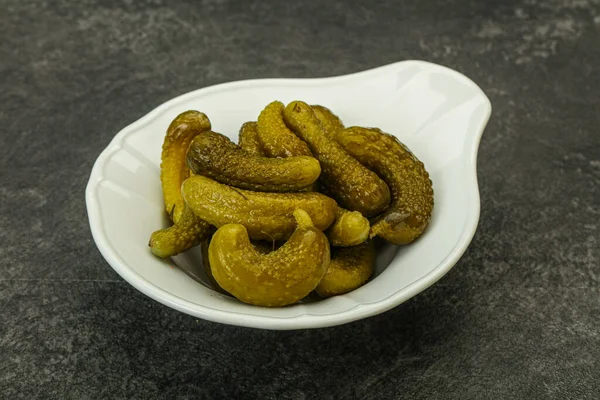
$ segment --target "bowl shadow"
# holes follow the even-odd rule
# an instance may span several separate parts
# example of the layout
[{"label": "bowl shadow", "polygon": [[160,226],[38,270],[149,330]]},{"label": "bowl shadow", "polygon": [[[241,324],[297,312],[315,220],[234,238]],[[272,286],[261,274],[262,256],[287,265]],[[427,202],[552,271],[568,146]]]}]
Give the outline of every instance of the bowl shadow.
[{"label": "bowl shadow", "polygon": [[[90,304],[80,306],[100,314],[84,322],[104,341],[98,357],[108,354],[119,354],[119,376],[130,376],[132,388],[151,382],[158,393],[182,394],[236,398],[302,398],[288,395],[295,393],[322,393],[333,398],[362,398],[384,384],[389,376],[393,376],[400,390],[409,390],[418,384],[420,378],[439,358],[449,346],[460,344],[461,331],[465,328],[465,315],[445,300],[458,297],[462,303],[468,295],[458,286],[436,285],[392,310],[380,315],[336,327],[289,331],[273,331],[225,325],[196,319],[151,301],[131,287],[123,285],[116,290],[102,285],[95,288],[96,293],[88,297]],[[106,304],[101,307],[92,303],[103,297]]]}]

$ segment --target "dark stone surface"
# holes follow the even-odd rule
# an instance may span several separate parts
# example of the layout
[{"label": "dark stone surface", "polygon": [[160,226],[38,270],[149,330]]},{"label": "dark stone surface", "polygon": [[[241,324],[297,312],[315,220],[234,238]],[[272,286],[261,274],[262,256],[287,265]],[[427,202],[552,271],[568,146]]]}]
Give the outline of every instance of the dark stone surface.
[{"label": "dark stone surface", "polygon": [[[338,1],[299,2],[187,1],[45,1],[0,0],[0,260],[0,397],[10,399],[164,398],[313,399],[449,398],[454,399],[599,399],[600,393],[600,4],[598,0],[417,1],[346,2]],[[344,326],[311,331],[273,332],[231,327],[197,320],[148,299],[118,277],[101,257],[90,236],[84,202],[84,189],[93,161],[117,131],[166,100],[189,90],[222,82],[257,77],[313,77],[344,74],[404,59],[425,59],[457,69],[474,79],[490,97],[495,111],[481,143],[479,165],[482,211],[478,232],[465,256],[445,278],[421,295],[382,315]]]}]

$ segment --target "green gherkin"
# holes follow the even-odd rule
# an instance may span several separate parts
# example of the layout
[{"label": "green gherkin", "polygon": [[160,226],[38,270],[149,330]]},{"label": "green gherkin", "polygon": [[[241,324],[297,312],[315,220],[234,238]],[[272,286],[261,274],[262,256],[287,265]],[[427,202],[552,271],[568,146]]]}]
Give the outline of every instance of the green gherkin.
[{"label": "green gherkin", "polygon": [[[210,264],[209,256],[208,252],[210,243],[213,238],[209,238],[201,243],[200,245],[202,257],[203,267],[211,287],[216,291],[223,294],[230,295],[227,291],[221,287],[214,277],[212,271]],[[277,248],[274,242],[260,241],[251,241],[252,244],[257,251],[262,254],[267,254],[273,251]]]},{"label": "green gherkin", "polygon": [[182,194],[186,203],[198,217],[217,227],[232,223],[241,224],[246,228],[251,239],[262,240],[276,240],[287,239],[292,233],[296,225],[292,213],[297,209],[302,209],[310,215],[315,227],[323,231],[329,227],[334,221],[338,206],[334,200],[322,194],[315,192],[287,193],[280,193],[258,192],[235,188],[217,182],[209,178],[199,175],[195,175],[185,180],[182,186]]},{"label": "green gherkin", "polygon": [[257,123],[255,122],[245,122],[240,129],[238,143],[241,148],[251,154],[257,156],[266,156],[261,146],[258,136]]},{"label": "green gherkin", "polygon": [[338,206],[338,211],[334,222],[326,232],[331,244],[334,246],[355,246],[367,240],[369,236],[370,225],[369,220],[357,211],[348,211]]},{"label": "green gherkin", "polygon": [[328,108],[320,105],[312,105],[313,110],[315,114],[321,123],[324,129],[326,134],[331,138],[340,130],[344,129],[345,127],[340,118],[336,115]]},{"label": "green gherkin", "polygon": [[266,106],[260,114],[258,118],[257,128],[258,130],[258,137],[265,155],[269,157],[287,157],[301,155],[311,156],[311,152],[307,144],[298,138],[286,125],[283,118],[284,105],[278,101],[274,101]]},{"label": "green gherkin", "polygon": [[287,105],[284,111],[284,117],[286,122],[295,133],[310,146],[310,150],[320,162],[322,171],[320,179],[320,183],[325,186],[325,190],[337,200],[341,206],[352,211],[358,211],[368,217],[376,216],[386,209],[390,200],[390,190],[383,180],[356,160],[341,148],[339,144],[327,136],[322,125],[309,105],[299,101],[295,101]]},{"label": "green gherkin", "polygon": [[187,164],[194,173],[209,177],[219,182],[243,189],[272,192],[292,192],[302,190],[317,180],[321,171],[319,163],[315,158],[308,156],[297,156],[286,158],[270,158],[252,155],[247,152],[223,135],[209,131],[197,135],[192,141],[187,153]]},{"label": "green gherkin", "polygon": [[239,224],[228,224],[218,229],[211,240],[208,251],[211,272],[214,278],[222,288],[243,302],[260,306],[274,307],[292,304],[303,298],[313,291],[325,274],[330,261],[330,250],[328,241],[324,234],[312,224],[310,216],[300,208],[293,212],[296,227],[288,241],[275,251],[263,254],[250,242],[246,228]]},{"label": "green gherkin", "polygon": [[213,227],[208,223],[198,217],[185,205],[183,211],[178,221],[173,225],[167,228],[156,231],[151,235],[149,245],[153,254],[159,257],[164,258],[170,257],[185,251],[197,245],[208,238],[213,231]]},{"label": "green gherkin", "polygon": [[368,241],[357,246],[347,247],[331,247],[331,260],[327,272],[316,288],[316,292],[322,297],[328,297],[347,293],[363,285],[371,276],[374,270],[376,257],[376,253],[373,241]]},{"label": "green gherkin", "polygon": [[403,144],[395,137],[375,128],[351,127],[336,133],[335,139],[345,150],[362,164],[375,172],[385,180],[392,193],[392,202],[390,208],[372,225],[370,236],[378,236],[394,244],[408,244],[420,236],[427,226],[430,220],[434,204],[432,183],[423,163]]}]

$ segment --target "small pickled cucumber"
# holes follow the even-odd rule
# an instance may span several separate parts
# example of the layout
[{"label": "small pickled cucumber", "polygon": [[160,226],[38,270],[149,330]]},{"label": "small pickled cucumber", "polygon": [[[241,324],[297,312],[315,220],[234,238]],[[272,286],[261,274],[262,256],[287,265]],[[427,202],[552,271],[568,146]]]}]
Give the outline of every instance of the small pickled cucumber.
[{"label": "small pickled cucumber", "polygon": [[244,225],[252,239],[265,240],[278,240],[288,238],[293,232],[296,224],[292,215],[293,211],[300,208],[307,212],[318,229],[325,230],[333,223],[338,207],[334,200],[322,194],[315,192],[289,193],[279,193],[257,192],[234,188],[217,182],[209,178],[199,175],[194,175],[187,179],[182,186],[183,198],[197,216],[213,225],[220,227],[227,224],[234,223]]},{"label": "small pickled cucumber", "polygon": [[283,119],[283,115],[284,105],[278,101],[274,101],[266,106],[260,114],[258,118],[257,128],[258,130],[258,137],[262,148],[266,156],[271,157],[288,157],[302,155],[310,156],[311,154],[308,145],[298,138],[286,125]]},{"label": "small pickled cucumber", "polygon": [[[230,295],[227,291],[222,288],[214,278],[210,265],[208,251],[210,243],[211,237],[200,244],[203,266],[204,270],[209,282],[210,286],[216,291],[222,294]],[[277,248],[274,242],[258,241],[251,241],[252,244],[257,251],[262,254],[267,254],[273,251]]]},{"label": "small pickled cucumber", "polygon": [[432,183],[424,166],[409,149],[395,137],[375,128],[351,127],[337,133],[336,139],[345,150],[364,165],[378,174],[386,181],[392,192],[392,203],[389,209],[371,227],[370,237],[378,236],[394,244],[408,244],[420,236],[427,226],[431,217],[434,204]]},{"label": "small pickled cucumber", "polygon": [[190,172],[186,164],[186,155],[189,145],[194,137],[200,133],[211,129],[211,124],[208,118],[205,114],[198,111],[189,110],[180,114],[170,123],[163,144],[161,158],[161,181],[165,205],[166,210],[172,222],[176,223],[182,215],[184,208],[184,204],[180,189],[183,181],[189,177]]},{"label": "small pickled cucumber", "polygon": [[163,258],[170,257],[187,250],[197,245],[208,238],[214,228],[209,224],[195,215],[190,208],[186,206],[178,221],[173,225],[167,228],[156,231],[152,233],[149,244],[153,255]]},{"label": "small pickled cucumber", "polygon": [[374,270],[376,256],[376,252],[372,240],[352,247],[331,248],[331,260],[327,272],[316,288],[316,292],[322,297],[327,297],[344,294],[356,289],[364,284],[371,276]]},{"label": "small pickled cucumber", "polygon": [[326,273],[330,258],[330,252],[328,240],[320,230],[313,226],[310,216],[302,210],[295,210],[293,214],[297,222],[297,227],[287,242],[277,250],[267,254],[261,254],[250,242],[246,228],[239,224],[227,224],[217,230],[209,245],[209,261],[213,276],[221,287],[243,302],[259,306],[274,307],[292,304],[305,297],[314,289]]},{"label": "small pickled cucumber", "polygon": [[326,187],[327,192],[332,194],[342,207],[359,212],[368,217],[374,216],[384,211],[388,206],[390,199],[390,193],[388,187],[376,174],[365,167],[347,153],[333,140],[328,137],[313,110],[308,104],[299,101],[295,101],[287,105],[284,111],[285,121],[300,138],[309,144],[310,149],[321,164],[322,173],[319,182]]},{"label": "small pickled cucumber", "polygon": [[333,246],[355,246],[367,240],[369,236],[370,223],[368,219],[363,216],[359,211],[349,211],[339,207],[338,208],[336,219],[326,233],[330,241]]},{"label": "small pickled cucumber", "polygon": [[328,108],[320,105],[312,105],[315,114],[321,123],[326,133],[330,138],[337,133],[337,131],[344,129],[345,127],[340,118],[336,115]]},{"label": "small pickled cucumber", "polygon": [[296,156],[285,158],[270,158],[251,155],[222,134],[208,131],[194,137],[190,145],[187,154],[187,164],[195,174],[200,174],[212,178],[219,182],[240,188],[258,191],[279,192],[290,192],[302,190],[317,180],[321,171],[319,163],[315,158],[308,156]]},{"label": "small pickled cucumber", "polygon": [[255,122],[245,122],[240,129],[238,143],[240,147],[249,153],[256,156],[266,156],[261,146],[258,138],[257,123]]}]

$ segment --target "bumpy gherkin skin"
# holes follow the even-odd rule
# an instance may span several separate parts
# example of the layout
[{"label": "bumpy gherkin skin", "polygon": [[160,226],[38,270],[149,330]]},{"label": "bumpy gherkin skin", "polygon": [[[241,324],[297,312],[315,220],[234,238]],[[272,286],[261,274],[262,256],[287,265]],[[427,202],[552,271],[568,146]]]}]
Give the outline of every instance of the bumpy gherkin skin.
[{"label": "bumpy gherkin skin", "polygon": [[369,220],[363,216],[360,212],[346,210],[338,206],[338,211],[334,222],[326,232],[326,234],[333,246],[355,246],[367,240],[369,236],[370,226]]},{"label": "bumpy gherkin skin", "polygon": [[278,101],[274,101],[266,106],[260,114],[258,118],[257,128],[258,130],[258,137],[262,148],[266,156],[271,157],[288,157],[302,155],[310,156],[311,154],[308,145],[297,137],[286,125],[283,119],[283,115],[284,105]]},{"label": "bumpy gherkin skin", "polygon": [[156,231],[151,236],[149,244],[154,255],[163,258],[170,257],[190,249],[209,237],[214,228],[209,224],[195,215],[189,207],[185,207],[178,221],[170,227]]},{"label": "bumpy gherkin skin", "polygon": [[262,149],[258,136],[257,123],[255,122],[245,122],[240,129],[238,143],[241,148],[251,154],[255,156],[267,156]]},{"label": "bumpy gherkin skin", "polygon": [[180,114],[173,120],[168,128],[162,147],[161,162],[161,181],[165,205],[166,210],[172,222],[176,223],[182,215],[184,208],[184,204],[180,189],[182,182],[189,177],[190,172],[186,164],[186,155],[189,145],[194,137],[200,133],[211,129],[211,124],[207,116],[202,112],[190,110]]},{"label": "bumpy gherkin skin", "polygon": [[219,182],[240,188],[257,191],[278,192],[291,192],[303,189],[317,180],[321,171],[319,163],[315,158],[308,156],[297,156],[286,158],[270,158],[252,155],[248,153],[225,136],[211,131],[207,131],[195,137],[190,144],[187,155],[187,164],[194,173],[207,176]]},{"label": "bumpy gherkin skin", "polygon": [[209,178],[199,175],[194,175],[187,179],[182,186],[183,197],[188,205],[198,217],[218,227],[228,224],[234,223],[243,225],[248,231],[250,238],[258,240],[276,240],[287,239],[294,231],[296,224],[292,215],[293,211],[297,209],[302,209],[310,215],[315,227],[321,230],[325,230],[333,223],[338,207],[334,200],[322,194],[314,192],[290,193],[279,193],[257,192],[235,188],[221,184]]},{"label": "bumpy gherkin skin", "polygon": [[347,153],[333,140],[328,137],[313,110],[307,103],[295,101],[287,105],[284,111],[285,121],[296,134],[309,145],[310,149],[321,165],[322,173],[319,182],[326,187],[326,191],[332,194],[342,207],[354,211],[358,211],[367,217],[371,217],[381,213],[387,208],[390,200],[390,192],[385,182]]},{"label": "bumpy gherkin skin", "polygon": [[351,127],[337,133],[336,139],[345,150],[364,165],[378,174],[386,181],[392,192],[392,204],[382,217],[371,226],[371,237],[378,236],[394,244],[400,245],[410,243],[420,236],[427,226],[430,220],[434,204],[432,183],[423,163],[416,158],[409,149],[395,137],[374,128]]},{"label": "bumpy gherkin skin", "polygon": [[331,248],[331,260],[326,274],[317,286],[316,291],[321,297],[328,297],[347,293],[363,285],[371,276],[374,270],[376,256],[376,252],[372,240],[357,246],[340,248],[336,247]]},{"label": "bumpy gherkin skin", "polygon": [[313,226],[307,213],[302,210],[297,210],[293,213],[297,221],[297,227],[287,242],[280,248],[267,254],[262,254],[251,244],[245,226],[237,224],[228,224],[218,229],[210,243],[208,252],[212,274],[221,287],[243,302],[263,307],[277,307],[295,303],[313,291],[325,274],[330,260],[330,252],[328,240],[322,232]]},{"label": "bumpy gherkin skin", "polygon": [[[229,293],[221,287],[215,279],[213,275],[212,270],[210,266],[210,262],[208,252],[210,242],[212,238],[209,238],[201,243],[200,245],[202,257],[203,267],[211,287],[216,291],[222,294],[230,295]],[[275,250],[275,246],[273,242],[259,241],[250,241],[255,248],[260,254],[267,254]]]},{"label": "bumpy gherkin skin", "polygon": [[312,105],[315,114],[321,123],[328,137],[332,137],[340,130],[344,129],[345,127],[343,123],[339,117],[332,112],[329,108],[319,105]]}]

